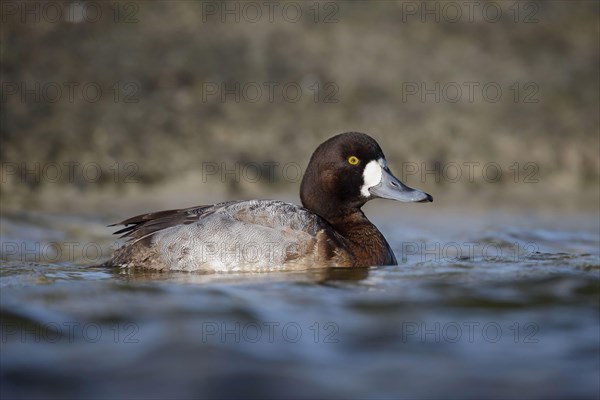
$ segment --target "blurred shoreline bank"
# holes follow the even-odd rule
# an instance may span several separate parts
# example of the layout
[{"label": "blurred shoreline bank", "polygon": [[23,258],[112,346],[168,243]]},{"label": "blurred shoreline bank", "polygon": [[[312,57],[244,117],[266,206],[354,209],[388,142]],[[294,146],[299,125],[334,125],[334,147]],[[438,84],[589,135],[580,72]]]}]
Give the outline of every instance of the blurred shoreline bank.
[{"label": "blurred shoreline bank", "polygon": [[[24,189],[12,191],[4,187],[0,196],[0,212],[5,213],[24,211],[34,211],[122,217],[137,213],[215,203],[233,200],[266,199],[277,199],[299,204],[299,183],[271,184],[246,182],[235,186],[221,182],[203,182],[199,174],[191,173],[185,176],[150,185],[138,183],[120,186],[109,186],[82,190],[72,185],[46,185],[34,191]],[[380,209],[396,210],[400,214],[407,212],[428,213],[430,209],[487,210],[558,212],[600,212],[600,185],[551,185],[540,183],[518,184],[514,183],[476,184],[449,184],[439,185],[404,179],[407,185],[426,191],[434,197],[434,203],[426,205],[418,204],[410,205],[379,199],[368,202],[365,208],[371,212]]]}]

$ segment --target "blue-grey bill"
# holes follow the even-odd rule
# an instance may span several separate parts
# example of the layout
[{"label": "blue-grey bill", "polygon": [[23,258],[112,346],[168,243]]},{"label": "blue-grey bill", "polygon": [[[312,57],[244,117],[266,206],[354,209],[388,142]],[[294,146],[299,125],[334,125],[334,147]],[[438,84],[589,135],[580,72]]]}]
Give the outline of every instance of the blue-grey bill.
[{"label": "blue-grey bill", "polygon": [[433,200],[432,196],[419,190],[411,188],[405,185],[390,172],[389,169],[382,169],[382,178],[379,184],[370,188],[369,192],[374,196],[382,198],[395,200],[403,202],[432,202]]}]

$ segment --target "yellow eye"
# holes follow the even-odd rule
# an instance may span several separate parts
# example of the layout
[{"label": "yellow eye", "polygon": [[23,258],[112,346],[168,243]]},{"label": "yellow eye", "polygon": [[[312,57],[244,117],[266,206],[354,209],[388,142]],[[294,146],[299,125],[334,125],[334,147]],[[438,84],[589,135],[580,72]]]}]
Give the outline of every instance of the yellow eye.
[{"label": "yellow eye", "polygon": [[348,159],[348,163],[352,165],[357,165],[359,163],[359,159],[355,156],[350,156]]}]

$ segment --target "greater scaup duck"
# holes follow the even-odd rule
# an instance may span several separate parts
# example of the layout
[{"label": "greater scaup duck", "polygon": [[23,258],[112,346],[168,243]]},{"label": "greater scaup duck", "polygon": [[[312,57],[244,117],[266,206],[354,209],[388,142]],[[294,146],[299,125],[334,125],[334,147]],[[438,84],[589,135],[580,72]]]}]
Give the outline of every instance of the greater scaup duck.
[{"label": "greater scaup duck", "polygon": [[374,139],[364,133],[348,132],[333,137],[321,144],[313,154],[301,182],[300,197],[304,207],[273,200],[232,201],[183,209],[162,211],[132,217],[117,224],[126,227],[114,233],[129,239],[105,265],[123,267],[133,267],[169,271],[267,271],[332,267],[362,267],[378,265],[396,265],[397,261],[389,245],[382,234],[366,217],[360,208],[372,198],[384,198],[407,202],[432,202],[432,197],[428,194],[408,187],[392,175],[380,146]]}]

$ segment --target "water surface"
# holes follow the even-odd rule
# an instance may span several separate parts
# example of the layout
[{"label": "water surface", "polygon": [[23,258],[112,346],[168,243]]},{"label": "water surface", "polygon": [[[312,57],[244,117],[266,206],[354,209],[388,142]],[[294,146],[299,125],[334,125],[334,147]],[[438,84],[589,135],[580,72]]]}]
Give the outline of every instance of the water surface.
[{"label": "water surface", "polygon": [[108,218],[27,213],[5,214],[2,219],[2,257],[0,302],[1,322],[0,392],[3,398],[91,397],[164,398],[218,397],[457,398],[598,398],[599,393],[600,355],[600,297],[599,222],[597,214],[538,215],[504,212],[388,215],[369,212],[389,240],[400,262],[400,266],[282,273],[232,274],[151,273],[113,270],[95,266],[109,255],[114,242],[105,227]]}]

